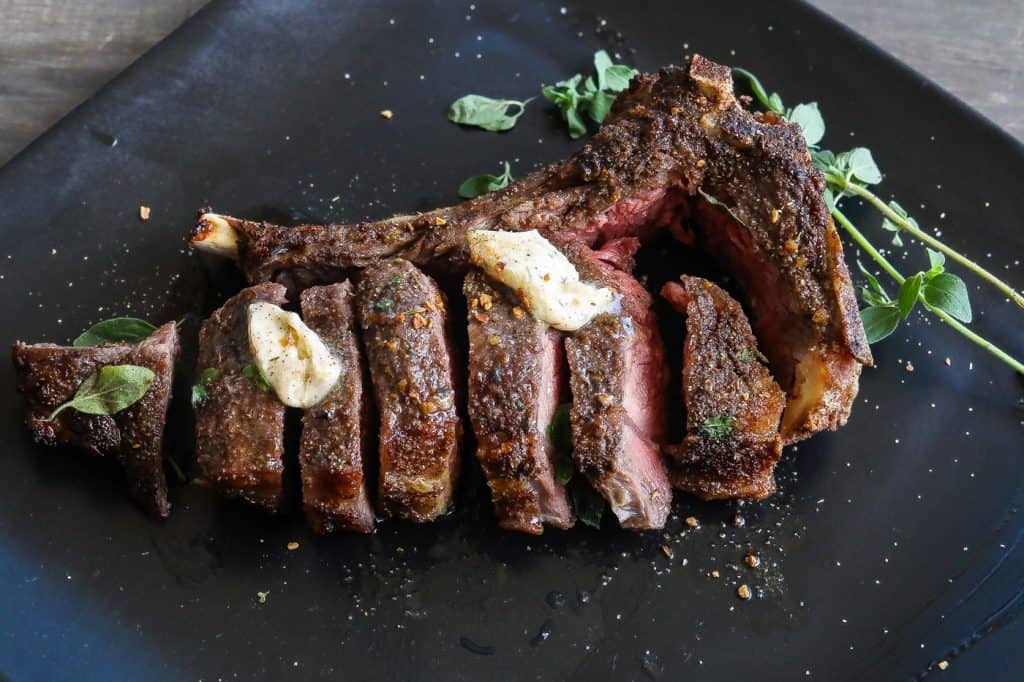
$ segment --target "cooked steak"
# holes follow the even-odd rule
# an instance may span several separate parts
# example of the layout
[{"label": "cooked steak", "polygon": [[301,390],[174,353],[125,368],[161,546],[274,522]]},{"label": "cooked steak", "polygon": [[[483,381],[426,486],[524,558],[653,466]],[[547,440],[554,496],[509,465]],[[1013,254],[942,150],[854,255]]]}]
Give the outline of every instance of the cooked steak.
[{"label": "cooked steak", "polygon": [[491,282],[481,273],[474,271],[465,276],[464,291],[468,304],[469,367],[468,407],[477,443],[477,457],[486,475],[499,525],[507,529],[541,535],[545,524],[564,529],[572,526],[575,520],[565,489],[556,479],[555,468],[556,451],[547,434],[561,396],[563,355],[561,335],[525,311],[515,296],[501,285]]},{"label": "cooked steak", "polygon": [[257,301],[281,305],[285,303],[285,288],[277,284],[264,283],[242,290],[204,321],[200,330],[197,375],[208,369],[216,370],[215,376],[205,383],[208,397],[196,410],[196,441],[197,461],[203,477],[223,495],[241,499],[271,511],[278,510],[282,494],[285,407],[271,391],[261,389],[254,380],[258,375],[248,341],[248,307]]},{"label": "cooked steak", "polygon": [[329,532],[336,528],[372,533],[375,523],[367,487],[367,468],[370,457],[372,397],[365,393],[367,370],[358,346],[352,286],[347,282],[307,289],[301,295],[302,315],[306,324],[317,334],[341,365],[340,379],[320,403],[304,411],[299,460],[301,471],[303,504],[307,518],[319,532]]},{"label": "cooked steak", "polygon": [[579,469],[608,502],[622,527],[641,530],[663,528],[671,505],[671,490],[661,458],[660,446],[666,434],[664,394],[668,381],[662,341],[649,294],[632,276],[609,265],[607,260],[620,261],[623,256],[622,243],[612,242],[612,246],[603,253],[596,253],[579,243],[568,244],[564,250],[585,281],[597,282],[616,289],[621,296],[621,310],[600,315],[566,339],[572,398],[573,457]]},{"label": "cooked steak", "polygon": [[462,427],[456,403],[453,361],[447,331],[446,301],[434,281],[405,259],[388,259],[364,270],[357,287],[357,307],[380,420],[379,445],[379,506],[382,513],[419,522],[430,521],[447,512],[451,504],[460,466]]},{"label": "cooked steak", "polygon": [[686,315],[686,336],[683,365],[683,395],[686,412],[686,435],[683,444],[665,449],[671,457],[670,476],[674,486],[704,499],[740,498],[760,499],[775,492],[773,469],[781,454],[780,420],[785,404],[785,395],[761,361],[757,344],[741,306],[722,289],[706,279],[684,276],[680,283],[668,282],[661,292],[677,311]]},{"label": "cooked steak", "polygon": [[[824,181],[812,165],[799,127],[771,115],[746,112],[734,97],[729,69],[695,54],[685,65],[634,78],[629,90],[620,95],[600,131],[569,159],[553,164],[501,190],[455,206],[417,215],[349,225],[282,227],[203,213],[191,238],[194,246],[229,241],[230,248],[212,247],[223,254],[237,251],[243,271],[253,282],[273,279],[301,283],[329,278],[387,256],[401,256],[418,264],[463,268],[467,262],[465,233],[473,229],[540,230],[572,236],[592,245],[623,236],[645,236],[655,229],[688,219],[685,237],[708,252],[738,281],[750,305],[755,330],[777,378],[790,397],[783,421],[783,439],[791,442],[845,423],[854,399],[861,365],[872,362],[837,233],[823,200]],[[696,196],[711,197],[730,211],[712,205]]]},{"label": "cooked steak", "polygon": [[[134,500],[148,512],[158,517],[167,517],[170,511],[162,458],[162,440],[173,377],[173,366],[179,351],[177,329],[175,323],[167,323],[139,344],[116,344],[92,347],[67,347],[50,344],[33,344],[15,343],[12,354],[18,378],[18,387],[28,402],[26,421],[36,442],[48,445],[68,445],[84,448],[98,454],[115,456],[124,470]],[[145,395],[134,404],[111,416],[85,414],[72,408],[63,410],[54,419],[48,419],[55,409],[72,398],[84,380],[104,365],[132,364],[146,367],[153,371],[154,379]]]}]

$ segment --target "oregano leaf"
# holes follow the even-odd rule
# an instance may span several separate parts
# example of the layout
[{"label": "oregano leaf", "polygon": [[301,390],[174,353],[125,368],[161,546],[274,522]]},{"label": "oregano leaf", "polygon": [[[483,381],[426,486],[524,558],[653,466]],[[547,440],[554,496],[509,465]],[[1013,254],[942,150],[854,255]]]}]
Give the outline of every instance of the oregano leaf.
[{"label": "oregano leaf", "polygon": [[450,108],[448,117],[451,122],[459,124],[478,127],[489,131],[498,132],[508,130],[514,127],[530,99],[522,101],[503,99],[495,99],[480,95],[470,94],[464,96],[453,102]]},{"label": "oregano leaf", "polygon": [[970,323],[973,317],[966,286],[961,278],[951,273],[944,272],[935,275],[926,282],[922,289],[923,298],[930,305],[947,313],[961,322]]},{"label": "oregano leaf", "polygon": [[118,317],[99,322],[94,325],[77,337],[71,344],[76,347],[96,346],[105,344],[122,343],[137,343],[147,338],[158,328],[143,319],[131,317]]},{"label": "oregano leaf", "polygon": [[904,280],[898,293],[897,300],[897,308],[902,318],[906,319],[912,310],[918,298],[924,278],[923,273],[918,273]]},{"label": "oregano leaf", "polygon": [[787,118],[790,122],[797,123],[801,127],[807,146],[812,147],[818,144],[825,135],[825,125],[823,117],[816,102],[799,104],[790,111]]},{"label": "oregano leaf", "polygon": [[78,388],[74,397],[60,406],[50,415],[49,420],[69,407],[89,415],[113,415],[137,402],[147,392],[155,377],[153,371],[145,367],[134,365],[108,365],[101,368],[87,377]]},{"label": "oregano leaf", "polygon": [[893,304],[879,306],[870,306],[860,311],[863,325],[868,343],[873,344],[878,342],[889,336],[896,328],[900,320],[900,313]]}]

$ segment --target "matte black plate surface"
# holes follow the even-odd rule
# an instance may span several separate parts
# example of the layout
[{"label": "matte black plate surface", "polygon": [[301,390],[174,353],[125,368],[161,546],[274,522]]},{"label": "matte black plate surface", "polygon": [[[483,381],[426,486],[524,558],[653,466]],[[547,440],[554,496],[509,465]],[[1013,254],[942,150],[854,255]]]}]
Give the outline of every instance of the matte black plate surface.
[{"label": "matte black plate surface", "polygon": [[[949,660],[943,679],[1017,679],[1024,661],[1019,615],[1024,568],[1019,508],[1024,458],[1020,384],[1010,371],[944,327],[917,318],[879,346],[848,427],[787,451],[775,499],[746,507],[681,500],[665,536],[582,528],[537,539],[497,531],[479,483],[468,485],[457,518],[425,527],[388,523],[373,537],[313,537],[295,511],[275,520],[218,500],[198,485],[175,487],[171,521],[156,524],[135,511],[113,469],[80,454],[35,448],[24,430],[11,367],[0,363],[4,445],[0,503],[0,672],[12,679],[578,679],[907,679]],[[826,146],[870,145],[888,176],[884,184],[917,218],[1021,287],[1024,226],[1019,208],[1022,147],[928,83],[814,11],[793,2],[544,3],[292,2],[215,2],[0,171],[2,339],[67,341],[95,320],[131,313],[157,321],[186,316],[187,347],[169,432],[169,454],[184,464],[192,461],[188,389],[198,316],[210,311],[241,282],[231,265],[187,254],[183,241],[195,209],[206,201],[225,213],[282,219],[351,220],[450,204],[460,181],[509,159],[519,174],[576,149],[545,102],[533,101],[516,129],[502,136],[460,129],[444,120],[448,103],[466,92],[523,98],[537,95],[540,85],[588,68],[592,51],[607,46],[644,71],[677,61],[688,51],[753,69],[791,104],[817,98],[830,125]],[[1021,311],[971,281],[978,329],[1022,356]],[[850,211],[879,242],[886,240],[875,213]],[[757,589],[757,599],[742,603],[734,594],[741,581]],[[909,249],[906,269],[922,266],[923,249]],[[741,562],[750,549],[763,559],[757,570]],[[137,219],[140,204],[153,207],[149,222]],[[700,529],[687,530],[681,518],[698,516]]]}]

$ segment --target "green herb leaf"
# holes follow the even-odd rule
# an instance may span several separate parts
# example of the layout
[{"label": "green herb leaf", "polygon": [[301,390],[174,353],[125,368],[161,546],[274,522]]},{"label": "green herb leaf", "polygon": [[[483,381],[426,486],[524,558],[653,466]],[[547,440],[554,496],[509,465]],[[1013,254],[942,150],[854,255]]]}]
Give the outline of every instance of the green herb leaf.
[{"label": "green herb leaf", "polygon": [[925,275],[926,280],[930,280],[940,273],[944,272],[944,267],[946,260],[944,254],[926,247],[929,259],[930,269]]},{"label": "green herb leaf", "polygon": [[862,321],[869,344],[873,344],[889,336],[897,328],[900,318],[900,312],[893,304],[886,305],[873,305],[861,310]]},{"label": "green herb leaf", "polygon": [[594,121],[599,124],[603,122],[609,112],[616,98],[615,95],[604,92],[595,92],[589,99],[587,103],[587,112],[589,117]]},{"label": "green herb leaf", "polygon": [[247,379],[259,390],[265,392],[269,391],[271,387],[259,368],[254,364],[248,364],[242,370],[243,376]]},{"label": "green herb leaf", "polygon": [[918,273],[904,280],[898,293],[897,300],[897,308],[901,317],[905,320],[912,310],[918,299],[918,297],[924,278],[923,273]]},{"label": "green herb leaf", "polygon": [[208,367],[201,372],[196,383],[192,386],[191,397],[191,404],[194,409],[200,407],[208,398],[207,385],[215,378],[219,375],[219,369],[212,367]]},{"label": "green herb leaf", "polygon": [[567,403],[559,404],[553,415],[551,422],[546,430],[546,434],[553,447],[560,452],[568,453],[572,447],[572,435],[570,413],[571,409],[571,405]]},{"label": "green herb leaf", "polygon": [[373,303],[373,309],[377,312],[386,312],[390,310],[393,306],[393,301],[390,299],[385,297],[378,300]]},{"label": "green herb leaf", "polygon": [[786,117],[791,122],[799,124],[801,128],[808,147],[816,146],[825,135],[825,124],[816,102],[803,104],[799,104],[790,111]]},{"label": "green herb leaf", "polygon": [[147,338],[158,328],[142,319],[131,317],[118,317],[99,322],[91,327],[76,338],[71,344],[76,347],[82,347],[125,342],[136,343]]},{"label": "green herb leaf", "polygon": [[862,273],[868,281],[873,291],[883,298],[884,302],[888,303],[891,300],[888,294],[880,284],[877,278],[868,270],[866,268],[860,260],[858,260],[857,264]]},{"label": "green herb leaf", "polygon": [[567,485],[574,475],[575,471],[574,465],[570,457],[562,454],[555,459],[555,476],[557,481],[562,485]]},{"label": "green herb leaf", "polygon": [[698,191],[703,198],[711,204],[724,210],[738,223],[746,227],[745,223],[741,220],[731,207],[704,191],[702,188],[698,187]]},{"label": "green herb leaf", "polygon": [[750,348],[743,348],[738,355],[739,359],[744,362],[752,362],[754,359],[754,355]]},{"label": "green herb leaf", "polygon": [[478,127],[490,131],[498,132],[508,130],[514,127],[530,99],[522,101],[503,99],[496,99],[474,94],[470,94],[460,98],[451,105],[448,117],[453,123]]},{"label": "green herb leaf", "polygon": [[507,187],[514,179],[510,171],[510,165],[506,160],[504,163],[504,173],[500,176],[485,174],[472,177],[463,182],[458,189],[458,193],[461,198],[467,199],[471,199],[489,192]]},{"label": "green herb leaf", "polygon": [[599,529],[606,505],[604,498],[596,491],[581,477],[575,477],[569,486],[570,495],[576,515],[580,522],[592,528]]},{"label": "green herb leaf", "polygon": [[66,408],[73,408],[80,412],[93,415],[112,415],[128,407],[138,401],[148,390],[154,379],[154,372],[148,368],[134,365],[110,365],[101,368],[86,378],[79,387],[74,397],[57,408],[50,416],[49,421]]},{"label": "green herb leaf", "polygon": [[707,436],[713,438],[718,438],[727,436],[732,433],[735,420],[735,417],[731,415],[721,415],[706,418],[703,422],[700,427],[701,432]]},{"label": "green herb leaf", "polygon": [[[896,246],[903,246],[902,238],[900,237],[899,233],[903,228],[897,223],[884,216],[882,225],[883,229],[894,233],[892,240],[892,244]],[[895,201],[890,201],[888,205],[890,209],[898,215],[904,220],[911,224],[916,228],[918,225],[916,221],[908,215],[906,211]]]},{"label": "green herb leaf", "polygon": [[[399,287],[403,281],[403,277],[400,275],[396,275],[389,279],[387,283],[387,287],[394,289]],[[506,165],[506,171],[507,169],[507,163]]]},{"label": "green herb leaf", "polygon": [[951,273],[944,272],[935,275],[926,282],[922,290],[924,300],[930,305],[947,313],[961,322],[970,323],[973,317],[966,286],[962,279]]},{"label": "green herb leaf", "polygon": [[734,67],[732,70],[733,74],[741,76],[747,79],[751,90],[764,107],[779,115],[783,115],[785,111],[780,95],[777,93],[773,93],[769,96],[758,79],[750,72],[742,68]]},{"label": "green herb leaf", "polygon": [[875,162],[871,153],[867,148],[858,147],[850,150],[848,158],[850,171],[852,172],[853,177],[864,183],[871,185],[880,183],[882,179],[881,173]]}]

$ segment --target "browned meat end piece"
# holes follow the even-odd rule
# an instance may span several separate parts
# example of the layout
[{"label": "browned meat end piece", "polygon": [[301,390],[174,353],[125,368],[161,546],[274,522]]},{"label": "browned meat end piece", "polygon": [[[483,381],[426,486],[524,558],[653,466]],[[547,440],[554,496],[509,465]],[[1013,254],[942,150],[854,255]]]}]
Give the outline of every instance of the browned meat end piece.
[{"label": "browned meat end piece", "polygon": [[[177,329],[175,323],[167,323],[138,345],[118,344],[90,347],[64,347],[51,344],[27,345],[18,341],[13,348],[13,357],[18,379],[18,387],[28,402],[26,421],[36,442],[48,445],[67,445],[83,448],[101,455],[114,455],[124,470],[134,500],[148,512],[159,517],[167,517],[170,511],[162,458],[162,441],[173,376],[174,363],[179,351]],[[105,365],[132,364],[146,367],[154,372],[154,379],[146,394],[136,403],[111,416],[85,414],[73,409],[65,409],[52,420],[48,417],[60,405],[71,399],[86,378]]]},{"label": "browned meat end piece", "polygon": [[281,501],[283,464],[285,407],[270,390],[262,390],[246,374],[256,372],[248,338],[248,307],[258,301],[279,305],[285,304],[285,287],[275,284],[261,284],[241,291],[205,320],[200,331],[196,370],[199,377],[207,369],[217,370],[215,376],[206,383],[208,397],[196,410],[196,444],[197,460],[202,476],[223,495],[244,500],[271,511],[276,511]]},{"label": "browned meat end piece", "polygon": [[367,369],[359,350],[353,304],[353,287],[347,282],[307,289],[301,295],[303,321],[317,333],[341,366],[340,379],[319,404],[304,411],[299,459],[301,471],[303,504],[307,518],[318,532],[329,532],[337,528],[369,533],[374,530],[375,520],[368,493],[367,472],[371,444],[371,397],[365,393]]},{"label": "browned meat end piece", "polygon": [[615,288],[621,295],[621,312],[600,315],[566,339],[572,398],[571,418],[573,437],[573,457],[579,469],[605,498],[623,527],[638,530],[663,528],[671,503],[671,489],[661,457],[660,447],[665,435],[665,416],[664,394],[668,381],[663,344],[653,311],[651,297],[633,277],[608,265],[600,255],[579,244],[569,244],[565,250],[585,281],[593,281]]},{"label": "browned meat end piece", "polygon": [[462,427],[457,407],[452,356],[446,328],[446,302],[435,282],[405,259],[392,259],[381,262],[363,271],[357,290],[357,307],[380,420],[379,445],[379,506],[382,513],[419,522],[432,520],[449,511],[460,467]]},{"label": "browned meat end piece", "polygon": [[[501,190],[455,206],[417,215],[359,224],[289,228],[229,218],[229,228],[240,243],[240,266],[252,282],[278,278],[291,282],[334,276],[350,267],[363,267],[384,256],[402,256],[420,265],[466,266],[466,232],[477,229],[547,230],[594,245],[625,236],[645,236],[660,227],[673,225],[683,198],[703,193],[728,207],[741,226],[722,210],[698,199],[688,213],[692,219],[690,240],[708,253],[736,279],[749,303],[754,328],[777,378],[789,397],[782,428],[784,440],[792,442],[845,423],[857,392],[860,366],[872,362],[838,236],[823,200],[824,179],[813,166],[799,127],[773,116],[746,112],[735,98],[729,69],[695,54],[686,64],[635,77],[629,89],[619,96],[600,130],[574,156],[550,165]],[[201,246],[211,233],[211,220],[200,218],[191,242]]]},{"label": "browned meat end piece", "polygon": [[785,395],[764,365],[759,361],[760,353],[741,306],[719,287],[704,279],[684,276],[680,283],[668,282],[661,292],[677,311],[686,315],[686,335],[683,370],[683,396],[686,409],[687,428],[684,443],[666,449],[672,460],[669,469],[674,486],[704,499],[744,498],[761,499],[775,492],[773,471],[781,453],[780,420],[785,404]]},{"label": "browned meat end piece", "polygon": [[464,291],[468,304],[469,368],[469,413],[477,443],[477,457],[485,473],[500,527],[540,535],[545,524],[562,529],[571,527],[575,520],[565,489],[555,478],[555,449],[547,436],[562,390],[562,340],[560,335],[521,307],[517,299],[501,285],[493,284],[480,272],[470,272],[465,279]]}]

